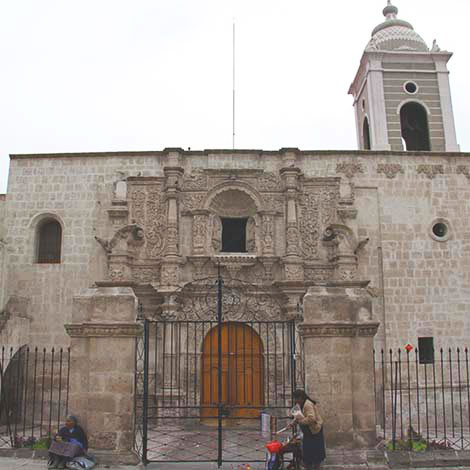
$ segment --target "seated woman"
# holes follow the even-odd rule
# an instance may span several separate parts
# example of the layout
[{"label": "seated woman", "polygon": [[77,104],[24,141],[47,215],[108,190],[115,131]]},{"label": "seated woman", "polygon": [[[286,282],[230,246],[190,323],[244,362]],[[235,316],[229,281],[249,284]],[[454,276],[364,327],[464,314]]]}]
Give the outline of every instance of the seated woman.
[{"label": "seated woman", "polygon": [[86,454],[88,447],[88,441],[85,432],[78,424],[77,418],[71,415],[66,418],[65,426],[60,429],[49,449],[49,461],[48,468],[53,469],[64,469],[67,462],[72,460],[75,457]]}]

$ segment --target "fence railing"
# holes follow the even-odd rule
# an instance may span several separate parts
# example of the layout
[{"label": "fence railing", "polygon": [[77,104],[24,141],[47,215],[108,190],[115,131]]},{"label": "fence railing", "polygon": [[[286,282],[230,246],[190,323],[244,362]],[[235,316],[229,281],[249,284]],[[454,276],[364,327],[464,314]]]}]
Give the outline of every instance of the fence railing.
[{"label": "fence railing", "polygon": [[32,447],[40,444],[40,440],[45,440],[57,431],[58,427],[63,423],[68,411],[70,367],[70,349],[62,348],[54,348],[50,349],[24,346],[18,349],[4,347],[0,348],[0,447]]},{"label": "fence railing", "polygon": [[421,355],[417,349],[408,351],[374,351],[375,375],[376,423],[382,438],[391,441],[392,448],[412,448],[416,443],[440,449],[466,449],[470,447],[470,361],[468,349],[458,348],[427,352]]}]

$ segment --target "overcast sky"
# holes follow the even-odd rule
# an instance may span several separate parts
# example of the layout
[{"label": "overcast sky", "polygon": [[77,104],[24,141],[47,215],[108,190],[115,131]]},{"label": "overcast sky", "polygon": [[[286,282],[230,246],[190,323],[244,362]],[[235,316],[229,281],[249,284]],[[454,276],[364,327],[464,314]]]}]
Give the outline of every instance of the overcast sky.
[{"label": "overcast sky", "polygon": [[[236,147],[271,150],[289,146],[304,149],[357,149],[351,96],[347,92],[372,29],[383,20],[382,11],[386,0],[342,0],[322,2],[313,0],[0,0],[0,192],[6,192],[9,154],[63,152],[147,150],[175,147],[198,149],[232,147],[232,20],[236,20]],[[440,47],[455,53],[449,64],[458,141],[463,151],[470,151],[469,25],[470,2],[459,0],[396,0],[400,18],[409,20],[429,46],[436,37]]]}]

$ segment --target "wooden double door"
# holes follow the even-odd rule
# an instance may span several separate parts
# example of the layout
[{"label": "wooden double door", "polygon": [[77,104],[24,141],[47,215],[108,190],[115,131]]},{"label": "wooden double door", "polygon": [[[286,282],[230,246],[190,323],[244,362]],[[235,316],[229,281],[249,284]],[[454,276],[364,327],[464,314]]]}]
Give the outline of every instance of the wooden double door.
[{"label": "wooden double door", "polygon": [[201,372],[201,418],[211,419],[218,416],[219,391],[218,386],[220,372],[221,376],[221,401],[226,424],[237,424],[236,418],[257,418],[264,404],[264,353],[261,339],[255,330],[248,325],[242,323],[230,322],[222,325],[221,333],[222,359],[219,367],[218,348],[218,328],[216,327],[209,331],[203,342]]}]

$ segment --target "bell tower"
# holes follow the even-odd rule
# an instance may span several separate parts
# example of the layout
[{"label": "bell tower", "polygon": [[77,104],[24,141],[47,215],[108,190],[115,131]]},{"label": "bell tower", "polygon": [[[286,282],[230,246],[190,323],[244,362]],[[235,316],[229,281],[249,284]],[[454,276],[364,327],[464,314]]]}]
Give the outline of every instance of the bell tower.
[{"label": "bell tower", "polygon": [[431,50],[408,22],[397,18],[398,10],[389,0],[383,11],[386,20],[372,31],[372,36],[364,51],[356,76],[349,90],[349,94],[353,95],[359,149],[368,150],[459,152],[456,136],[447,63],[453,54],[440,49],[434,39]]}]

